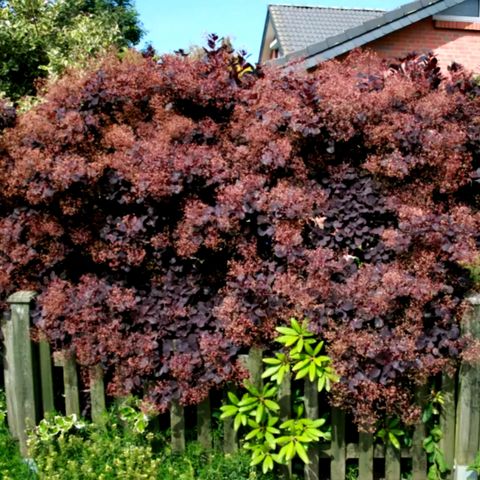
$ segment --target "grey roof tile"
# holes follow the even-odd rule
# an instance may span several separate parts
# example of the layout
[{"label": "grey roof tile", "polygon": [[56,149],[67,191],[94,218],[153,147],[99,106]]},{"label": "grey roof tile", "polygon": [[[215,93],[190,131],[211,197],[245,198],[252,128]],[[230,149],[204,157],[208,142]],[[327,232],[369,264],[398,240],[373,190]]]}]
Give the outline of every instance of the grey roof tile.
[{"label": "grey roof tile", "polygon": [[[269,10],[283,54],[288,54],[289,59],[299,58],[309,56],[305,60],[305,68],[310,68],[314,63],[334,57],[349,50],[363,45],[375,39],[409,25],[417,21],[442,11],[451,6],[461,3],[465,0],[414,0],[391,11],[347,9],[323,7],[306,7],[275,5],[270,5]],[[300,52],[295,52],[295,42],[301,43]],[[276,22],[276,16],[280,21],[280,29]],[[312,41],[308,35],[314,35],[315,31],[315,37]],[[273,63],[279,63],[277,58]]]},{"label": "grey roof tile", "polygon": [[339,34],[383,14],[383,10],[375,10],[340,8],[324,7],[310,7],[286,5],[270,5],[269,10],[278,38],[282,51],[284,55],[307,47]]}]

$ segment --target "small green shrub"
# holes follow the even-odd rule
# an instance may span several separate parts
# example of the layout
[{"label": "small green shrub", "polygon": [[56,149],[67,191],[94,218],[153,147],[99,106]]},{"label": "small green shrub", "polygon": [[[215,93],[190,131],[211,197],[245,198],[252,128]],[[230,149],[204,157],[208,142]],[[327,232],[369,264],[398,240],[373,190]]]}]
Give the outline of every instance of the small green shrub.
[{"label": "small green shrub", "polygon": [[172,453],[168,440],[147,430],[150,417],[141,411],[136,400],[129,400],[107,415],[101,425],[78,420],[75,415],[67,416],[53,415],[39,424],[29,437],[29,451],[36,464],[39,480],[113,480],[121,478],[143,480],[275,480],[272,476],[258,475],[250,465],[250,456],[243,452],[231,455],[225,455],[221,452],[207,451],[195,443],[188,444],[186,452],[181,455]]},{"label": "small green shrub", "polygon": [[250,454],[242,450],[233,454],[224,455],[223,453],[214,451],[206,452],[201,446],[196,443],[192,443],[187,446],[185,454],[181,455],[172,455],[168,449],[164,450],[160,469],[156,478],[159,480],[169,480],[173,479],[178,480],[275,480],[275,474],[260,474],[250,466]]},{"label": "small green shrub", "polygon": [[155,479],[161,460],[155,456],[151,444],[154,437],[153,433],[144,433],[148,423],[148,417],[131,405],[127,404],[108,414],[101,425],[80,421],[73,415],[67,417],[56,415],[41,421],[29,437],[29,453],[37,465],[39,478],[51,480],[112,480],[120,478]]},{"label": "small green shrub", "polygon": [[0,393],[0,478],[3,480],[27,480],[35,478],[29,468],[22,458],[18,449],[18,445],[12,438],[9,433],[6,423],[6,410],[5,399],[3,393]]}]

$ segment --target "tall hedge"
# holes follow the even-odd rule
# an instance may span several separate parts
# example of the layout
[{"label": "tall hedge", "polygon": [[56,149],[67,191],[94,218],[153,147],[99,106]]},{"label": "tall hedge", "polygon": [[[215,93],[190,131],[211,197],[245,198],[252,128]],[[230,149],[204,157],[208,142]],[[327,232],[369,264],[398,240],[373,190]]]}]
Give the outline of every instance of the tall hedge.
[{"label": "tall hedge", "polygon": [[[123,59],[107,58],[100,69],[78,76],[71,74],[52,87],[42,104],[17,118],[15,126],[4,129],[0,162],[0,290],[3,297],[17,288],[33,288],[40,292],[37,324],[56,349],[71,348],[84,366],[100,363],[107,369],[111,394],[143,393],[162,410],[176,397],[186,404],[199,402],[212,389],[243,376],[237,355],[255,343],[270,349],[275,327],[292,316],[309,319],[311,328],[324,338],[342,380],[334,388],[331,402],[352,411],[360,426],[368,429],[383,413],[400,415],[407,423],[419,417],[412,392],[430,376],[454,366],[468,344],[459,334],[465,294],[473,287],[466,267],[479,259],[480,96],[474,81],[458,65],[442,76],[433,57],[411,58],[389,67],[370,54],[357,54],[342,63],[328,61],[315,72],[268,69],[240,76],[227,47],[211,48],[202,59],[167,54],[158,61],[131,53]],[[3,127],[14,121],[11,111],[4,111]]]}]

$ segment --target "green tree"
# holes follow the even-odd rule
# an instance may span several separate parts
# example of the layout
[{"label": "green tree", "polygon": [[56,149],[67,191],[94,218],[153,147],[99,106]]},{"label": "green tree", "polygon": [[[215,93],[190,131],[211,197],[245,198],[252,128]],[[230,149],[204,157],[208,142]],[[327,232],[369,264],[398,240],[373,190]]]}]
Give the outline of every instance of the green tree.
[{"label": "green tree", "polygon": [[137,13],[131,0],[0,0],[0,92],[15,101],[26,95],[36,95],[39,81],[50,76],[57,76],[70,66],[82,66],[93,56],[112,46],[119,48],[132,46],[138,43],[143,33]]}]

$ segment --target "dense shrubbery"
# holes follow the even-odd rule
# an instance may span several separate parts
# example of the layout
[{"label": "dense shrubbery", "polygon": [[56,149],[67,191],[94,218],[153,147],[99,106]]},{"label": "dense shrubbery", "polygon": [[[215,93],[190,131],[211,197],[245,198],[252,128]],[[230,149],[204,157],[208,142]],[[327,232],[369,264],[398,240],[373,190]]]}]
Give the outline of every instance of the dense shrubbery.
[{"label": "dense shrubbery", "polygon": [[[106,413],[102,426],[80,420],[73,416],[66,417],[54,416],[41,422],[29,437],[29,453],[34,463],[37,474],[34,478],[49,480],[115,480],[120,478],[154,480],[272,480],[274,477],[258,474],[250,465],[249,456],[241,452],[231,455],[225,455],[219,451],[207,451],[195,443],[188,443],[185,454],[173,454],[168,442],[157,433],[139,431],[134,422],[122,415],[122,408]],[[132,409],[137,415],[139,410]]]},{"label": "dense shrubbery", "polygon": [[278,325],[291,316],[310,318],[310,327],[327,341],[327,351],[342,379],[333,389],[333,402],[351,410],[359,423],[368,429],[383,412],[400,415],[408,423],[419,416],[411,394],[416,384],[454,364],[464,347],[458,323],[471,282],[466,265],[477,261],[479,236],[480,100],[474,83],[455,65],[448,78],[441,78],[433,58],[411,59],[388,70],[370,55],[357,55],[342,63],[328,62],[312,74],[267,69],[240,77],[226,48],[212,49],[201,59],[166,55],[158,62],[132,54],[122,60],[107,58],[102,68],[79,77],[69,76],[51,88],[44,103],[18,118],[14,128],[4,131],[0,161],[0,290],[3,296],[20,287],[40,290],[38,324],[56,348],[71,348],[85,366],[100,362],[109,373],[109,391],[118,394],[145,391],[148,398],[164,409],[174,397],[186,404],[198,402],[211,389],[242,376],[236,355],[251,344],[269,344]]},{"label": "dense shrubbery", "polygon": [[0,392],[0,478],[3,480],[33,480],[34,476],[25,462],[22,458],[19,451],[18,446],[11,436],[6,423],[6,404],[3,392]]}]

